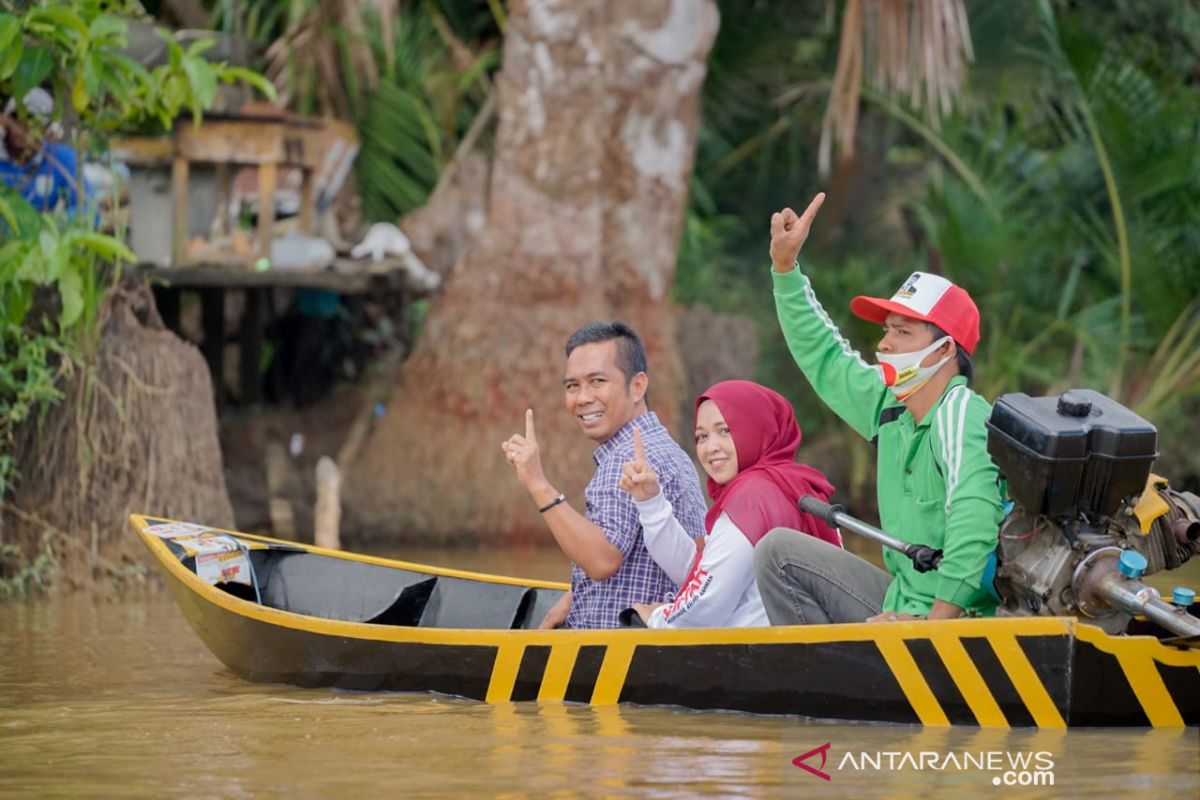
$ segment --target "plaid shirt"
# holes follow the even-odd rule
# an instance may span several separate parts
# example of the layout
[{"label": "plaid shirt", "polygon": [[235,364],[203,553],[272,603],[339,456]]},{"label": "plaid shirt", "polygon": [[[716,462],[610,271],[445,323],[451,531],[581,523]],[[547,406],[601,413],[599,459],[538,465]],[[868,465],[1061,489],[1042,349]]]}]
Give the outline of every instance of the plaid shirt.
[{"label": "plaid shirt", "polygon": [[587,519],[599,527],[623,556],[623,564],[614,575],[603,581],[594,581],[577,565],[572,565],[572,600],[566,626],[573,628],[617,628],[619,612],[635,603],[662,603],[677,587],[653,560],[645,547],[639,516],[631,495],[619,488],[623,464],[633,459],[633,427],[640,428],[648,462],[657,474],[662,490],[674,509],[675,516],[692,537],[703,536],[706,505],[695,468],[689,457],[671,437],[653,412],[647,412],[631,421],[596,449],[594,456],[597,468],[585,491]]}]

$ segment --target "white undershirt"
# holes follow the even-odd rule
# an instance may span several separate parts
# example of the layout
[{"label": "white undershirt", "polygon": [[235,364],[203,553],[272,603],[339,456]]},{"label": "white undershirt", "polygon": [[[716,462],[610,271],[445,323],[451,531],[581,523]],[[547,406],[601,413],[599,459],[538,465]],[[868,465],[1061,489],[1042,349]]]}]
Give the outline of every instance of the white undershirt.
[{"label": "white undershirt", "polygon": [[[768,626],[769,622],[754,578],[753,561],[753,546],[727,514],[721,513],[707,537],[699,568],[690,585],[680,587],[673,602],[655,609],[647,624],[651,628],[743,627]],[[671,504],[661,492],[646,502],[635,502],[642,525],[645,545],[652,558],[677,585],[683,583],[697,551],[694,541],[675,518]]]}]

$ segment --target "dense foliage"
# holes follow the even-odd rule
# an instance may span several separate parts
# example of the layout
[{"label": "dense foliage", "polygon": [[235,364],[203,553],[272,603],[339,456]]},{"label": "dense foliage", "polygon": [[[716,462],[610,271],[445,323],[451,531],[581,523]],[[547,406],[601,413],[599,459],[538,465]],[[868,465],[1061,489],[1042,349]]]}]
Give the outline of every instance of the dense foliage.
[{"label": "dense foliage", "polygon": [[722,31],[712,58],[692,207],[681,252],[678,298],[756,317],[764,334],[760,378],[787,389],[812,428],[830,420],[791,364],[777,333],[766,271],[767,219],[782,205],[802,206],[818,190],[831,192],[804,256],[820,297],[862,350],[870,351],[877,334],[845,312],[849,297],[859,293],[889,293],[910,269],[941,271],[971,289],[983,313],[983,340],[977,353],[979,387],[989,398],[1006,391],[1045,392],[1079,384],[1106,391],[1159,423],[1173,466],[1196,475],[1200,470],[1193,448],[1172,446],[1173,437],[1200,408],[1200,216],[1200,16],[1193,2],[1121,2],[1114,8],[1046,0],[1021,5],[1021,14],[1001,3],[967,3],[976,58],[960,109],[935,130],[902,101],[865,91],[859,156],[823,180],[815,173],[817,133],[837,50],[837,18],[829,3],[743,5],[725,2]]},{"label": "dense foliage", "polygon": [[[0,0],[0,99],[23,98],[33,88],[45,88],[56,100],[53,115],[31,115],[19,101],[8,124],[20,126],[29,142],[45,142],[51,125],[62,128],[75,152],[86,152],[101,144],[101,135],[122,131],[163,131],[184,111],[197,119],[213,103],[218,82],[245,81],[273,97],[273,88],[252,71],[206,61],[202,56],[212,40],[199,40],[185,49],[164,30],[158,32],[167,46],[167,62],[149,70],[125,53],[129,22],[144,15],[138,3],[97,0],[44,0],[35,4]],[[4,498],[14,478],[12,438],[18,427],[61,397],[59,381],[64,371],[87,366],[87,355],[94,344],[100,310],[116,264],[134,260],[118,234],[99,231],[96,210],[85,205],[79,191],[80,207],[39,210],[13,189],[0,184],[0,498]],[[70,176],[79,185],[82,175]]]}]

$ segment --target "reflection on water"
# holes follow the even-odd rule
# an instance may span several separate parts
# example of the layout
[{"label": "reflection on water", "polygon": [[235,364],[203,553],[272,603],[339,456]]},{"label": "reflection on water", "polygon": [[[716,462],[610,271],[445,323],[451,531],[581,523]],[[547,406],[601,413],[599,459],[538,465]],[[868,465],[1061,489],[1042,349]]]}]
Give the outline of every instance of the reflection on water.
[{"label": "reflection on water", "polygon": [[[647,707],[590,708],[558,703],[485,704],[429,695],[369,694],[250,684],[231,676],[201,644],[163,591],[151,591],[110,604],[79,596],[0,608],[0,796],[358,797],[366,795],[540,797],[609,796],[852,797],[974,797],[1127,796],[1165,792],[1181,798],[1200,794],[1198,730],[1036,732],[805,723],[801,720]],[[991,785],[997,774],[987,770],[854,768],[847,755],[887,759],[930,752],[943,761],[949,754],[1049,752],[1053,760],[1054,788],[1007,789]],[[475,569],[550,578],[565,578],[565,564],[555,552],[479,552],[452,555],[413,551],[396,555]],[[792,765],[792,759],[827,743],[826,780]],[[804,762],[821,767],[819,755]]]}]

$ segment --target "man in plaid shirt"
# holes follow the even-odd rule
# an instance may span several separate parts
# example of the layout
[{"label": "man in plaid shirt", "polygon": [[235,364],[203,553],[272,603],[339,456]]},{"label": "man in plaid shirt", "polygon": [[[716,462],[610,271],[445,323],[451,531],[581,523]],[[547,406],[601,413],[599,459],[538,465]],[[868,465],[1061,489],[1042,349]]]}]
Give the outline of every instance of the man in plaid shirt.
[{"label": "man in plaid shirt", "polygon": [[633,459],[633,428],[639,428],[647,456],[679,521],[694,538],[703,535],[706,506],[694,465],[646,405],[648,380],[645,350],[635,332],[621,322],[591,323],[572,334],[566,345],[567,366],[563,382],[567,409],[578,421],[585,436],[600,444],[594,455],[597,468],[585,491],[587,515],[580,515],[546,479],[541,465],[531,409],[526,412],[526,435],[513,435],[502,446],[521,483],[544,516],[556,541],[572,562],[572,589],[543,619],[539,627],[617,628],[619,612],[635,603],[660,603],[677,588],[645,549],[639,516],[631,496],[618,487],[624,463]]}]

